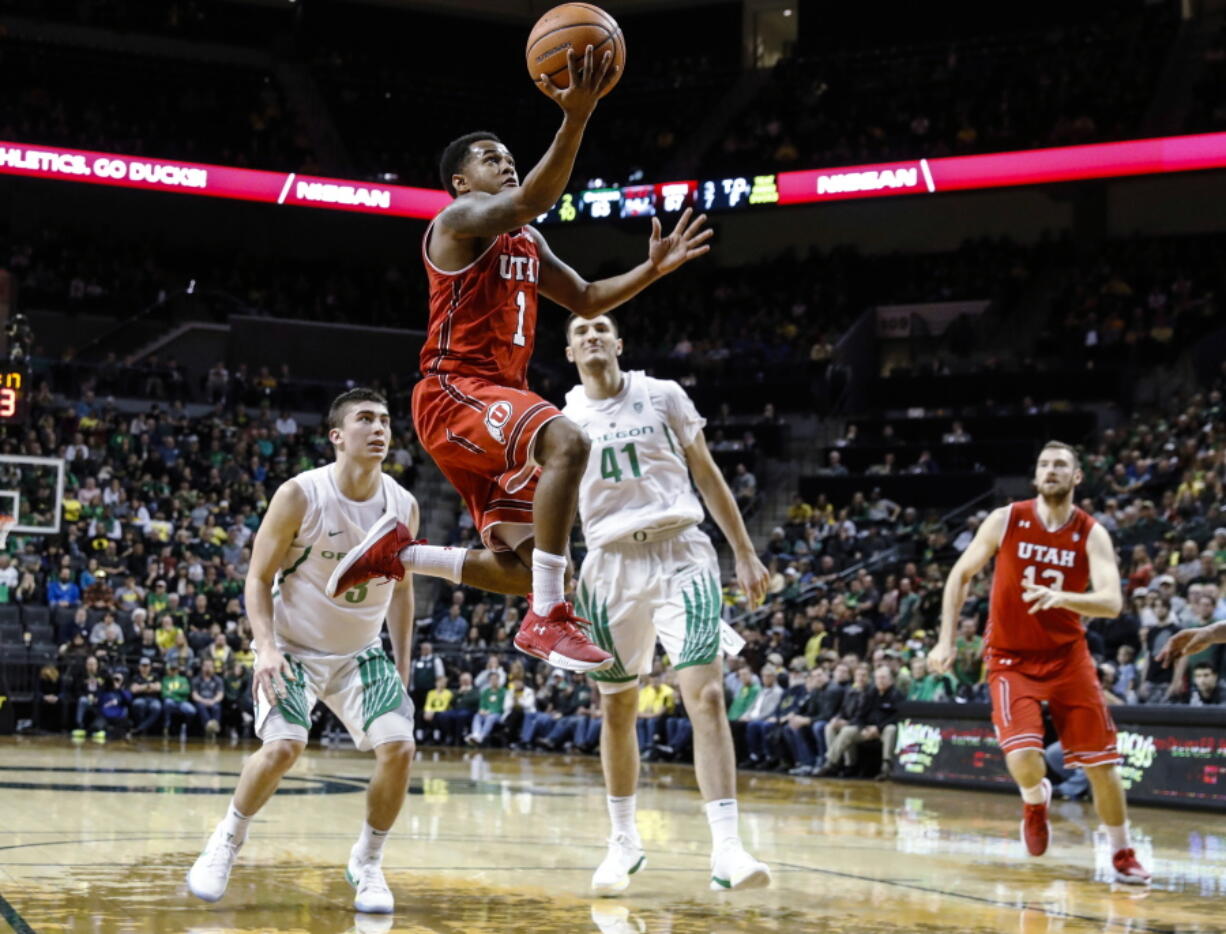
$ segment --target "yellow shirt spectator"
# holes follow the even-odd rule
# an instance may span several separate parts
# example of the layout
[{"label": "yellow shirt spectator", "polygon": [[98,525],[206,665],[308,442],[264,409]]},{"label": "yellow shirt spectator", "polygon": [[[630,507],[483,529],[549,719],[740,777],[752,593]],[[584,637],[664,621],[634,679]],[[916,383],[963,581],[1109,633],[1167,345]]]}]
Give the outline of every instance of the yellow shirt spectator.
[{"label": "yellow shirt spectator", "polygon": [[175,643],[180,630],[173,626],[168,629],[159,627],[155,633],[155,640],[159,649],[163,654],[171,648]]},{"label": "yellow shirt spectator", "polygon": [[425,711],[438,713],[446,711],[450,709],[454,695],[450,689],[446,688],[440,690],[436,688],[429,691],[426,698],[425,707]]},{"label": "yellow shirt spectator", "polygon": [[65,496],[63,503],[64,522],[74,523],[80,520],[83,504],[74,495],[70,494]]},{"label": "yellow shirt spectator", "polygon": [[675,693],[672,687],[666,684],[652,684],[648,683],[640,691],[637,709],[639,713],[654,717],[671,713],[675,707]]}]

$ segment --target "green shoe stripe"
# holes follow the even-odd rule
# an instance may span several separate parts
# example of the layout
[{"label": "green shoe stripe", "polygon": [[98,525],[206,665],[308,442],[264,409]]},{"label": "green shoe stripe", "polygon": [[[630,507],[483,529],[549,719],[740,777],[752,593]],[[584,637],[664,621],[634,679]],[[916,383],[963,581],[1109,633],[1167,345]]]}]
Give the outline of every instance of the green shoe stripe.
[{"label": "green shoe stripe", "polygon": [[712,881],[724,888],[730,889],[731,885],[730,880],[721,879],[713,875],[711,878]]}]

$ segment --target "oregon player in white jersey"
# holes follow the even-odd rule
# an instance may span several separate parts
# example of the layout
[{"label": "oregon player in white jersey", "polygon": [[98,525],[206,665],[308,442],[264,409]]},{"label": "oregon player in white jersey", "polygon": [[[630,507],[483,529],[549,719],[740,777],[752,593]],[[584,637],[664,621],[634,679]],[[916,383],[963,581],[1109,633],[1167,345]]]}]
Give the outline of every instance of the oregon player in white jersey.
[{"label": "oregon player in white jersey", "polygon": [[738,835],[734,746],[725,710],[721,648],[721,591],[717,556],[707,536],[696,527],[705,514],[694,485],[734,549],[737,578],[755,606],[764,596],[769,575],[756,554],[731,493],[707,447],[702,429],[705,423],[680,385],[619,368],[622,343],[610,316],[571,319],[567,326],[567,358],[576,364],[582,384],[569,391],[563,413],[587,432],[593,445],[579,492],[579,512],[589,549],[578,580],[577,612],[592,623],[592,640],[616,657],[612,668],[588,675],[599,683],[603,712],[601,751],[612,828],[607,855],[592,877],[592,889],[603,896],[623,891],[646,859],[635,825],[635,797],[640,760],[635,727],[639,677],[650,672],[657,638],[678,672],[683,699],[694,729],[695,768],[712,834],[711,889],[752,888],[770,884],[769,868],[745,852]]},{"label": "oregon player in white jersey", "polygon": [[[327,599],[323,590],[337,563],[385,513],[393,514],[415,534],[419,518],[416,500],[382,471],[390,437],[388,409],[384,398],[372,390],[354,389],[336,398],[328,414],[329,438],[337,454],[335,463],[300,474],[277,489],[256,535],[245,587],[246,609],[253,628],[256,657],[253,682],[257,732],[264,744],[245,764],[227,813],[189,873],[189,890],[207,902],[221,899],[250,820],[267,801],[306,745],[314,702],[321,699],[345,725],[360,750],[374,750],[376,764],[367,794],[367,821],[350,854],[346,875],[355,888],[355,908],[362,912],[391,912],[395,902],[380,870],[384,841],[405,800],[414,748],[413,709],[405,690],[409,670],[413,615],[412,574],[397,584],[373,581]],[[385,618],[391,635],[395,665],[382,648],[380,633]]]}]

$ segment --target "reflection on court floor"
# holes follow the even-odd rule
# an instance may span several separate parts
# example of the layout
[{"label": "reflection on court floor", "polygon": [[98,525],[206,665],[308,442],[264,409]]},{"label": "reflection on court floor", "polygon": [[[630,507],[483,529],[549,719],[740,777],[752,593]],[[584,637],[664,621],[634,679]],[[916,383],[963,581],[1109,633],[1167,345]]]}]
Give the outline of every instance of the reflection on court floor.
[{"label": "reflection on court floor", "polygon": [[689,767],[646,765],[638,815],[649,863],[620,899],[590,899],[586,890],[602,852],[607,819],[597,759],[505,753],[425,752],[418,758],[409,802],[385,851],[385,871],[398,900],[394,917],[355,916],[342,866],[362,821],[370,759],[352,751],[311,749],[253,826],[225,898],[212,906],[187,894],[184,875],[225,806],[249,747],[168,743],[84,745],[51,739],[0,741],[0,931],[46,932],[401,932],[447,934],[598,932],[605,934],[744,934],[751,932],[1146,932],[1221,931],[1226,880],[1226,824],[1212,814],[1136,808],[1132,828],[1140,856],[1154,872],[1154,886],[1140,891],[1106,884],[1109,861],[1089,806],[1071,802],[1055,806],[1052,853],[1039,861],[1026,857],[1017,839],[1018,801],[1012,796],[861,782],[822,781],[753,774],[741,776],[742,831],[748,845],[775,869],[774,887],[741,894],[708,891],[709,835]]}]

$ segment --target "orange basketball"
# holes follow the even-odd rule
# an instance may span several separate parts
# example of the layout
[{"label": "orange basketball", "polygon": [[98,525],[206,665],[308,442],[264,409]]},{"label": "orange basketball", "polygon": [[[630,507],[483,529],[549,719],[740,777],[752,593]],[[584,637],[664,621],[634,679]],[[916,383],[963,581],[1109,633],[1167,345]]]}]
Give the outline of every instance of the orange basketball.
[{"label": "orange basketball", "polygon": [[548,11],[537,21],[529,36],[526,49],[526,62],[529,75],[541,90],[546,92],[539,76],[548,75],[559,88],[569,87],[569,74],[567,66],[567,50],[573,49],[581,71],[583,57],[588,45],[593,48],[595,67],[599,68],[605,50],[612,50],[613,58],[610,67],[618,69],[601,94],[606,94],[616,85],[624,71],[626,48],[622,30],[610,15],[591,3],[572,2],[560,5]]}]

